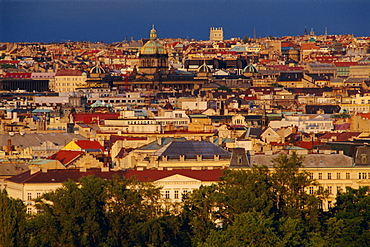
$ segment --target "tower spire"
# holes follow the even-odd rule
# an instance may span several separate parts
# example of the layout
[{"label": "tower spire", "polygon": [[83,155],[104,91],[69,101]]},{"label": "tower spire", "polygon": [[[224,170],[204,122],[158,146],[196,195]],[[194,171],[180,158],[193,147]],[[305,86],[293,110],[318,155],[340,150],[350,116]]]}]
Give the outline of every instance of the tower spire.
[{"label": "tower spire", "polygon": [[157,38],[156,29],[155,31],[154,24],[152,24],[152,28],[150,32],[150,40],[156,40]]}]

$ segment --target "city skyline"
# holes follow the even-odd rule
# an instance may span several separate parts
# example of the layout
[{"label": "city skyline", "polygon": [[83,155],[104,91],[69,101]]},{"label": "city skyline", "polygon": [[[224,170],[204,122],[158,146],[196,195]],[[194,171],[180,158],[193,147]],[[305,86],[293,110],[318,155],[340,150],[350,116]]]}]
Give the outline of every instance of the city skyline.
[{"label": "city skyline", "polygon": [[0,42],[47,42],[84,41],[112,43],[132,38],[136,40],[143,38],[148,38],[148,32],[154,23],[158,32],[158,38],[186,38],[200,40],[208,40],[210,27],[223,27],[225,39],[236,37],[244,38],[244,36],[253,37],[255,29],[257,37],[275,36],[302,35],[305,27],[310,31],[312,27],[316,35],[323,35],[326,27],[329,34],[353,34],[357,36],[369,36],[370,24],[370,17],[367,12],[370,7],[370,2],[363,0],[318,1],[286,0],[281,1],[263,0],[248,1],[232,0],[228,1],[222,0],[210,1],[206,0],[194,1],[177,0],[173,1],[165,0],[158,1],[146,0],[136,1],[130,0],[126,1],[112,0],[102,2],[91,0],[61,1],[57,0],[47,1],[3,0],[0,4]]}]

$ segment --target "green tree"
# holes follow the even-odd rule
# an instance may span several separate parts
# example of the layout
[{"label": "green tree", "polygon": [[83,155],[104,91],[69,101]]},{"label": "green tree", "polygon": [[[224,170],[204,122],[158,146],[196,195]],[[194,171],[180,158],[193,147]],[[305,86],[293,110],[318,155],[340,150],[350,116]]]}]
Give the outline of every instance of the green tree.
[{"label": "green tree", "polygon": [[319,201],[316,196],[307,194],[306,191],[309,186],[317,185],[314,180],[310,178],[307,172],[300,170],[303,166],[302,164],[304,159],[303,157],[296,154],[294,151],[290,156],[286,155],[280,155],[276,158],[272,160],[275,171],[272,175],[273,187],[277,198],[276,203],[280,216],[294,219],[295,218],[300,218],[312,214],[311,217],[318,213],[318,207]]},{"label": "green tree", "polygon": [[26,210],[23,202],[20,200],[9,198],[5,190],[1,190],[0,193],[0,246],[6,247],[19,246],[27,246],[25,229],[26,225]]},{"label": "green tree", "polygon": [[222,214],[222,218],[225,222],[225,223],[233,221],[233,216],[241,213],[253,211],[261,212],[266,216],[273,214],[276,209],[274,203],[275,194],[273,192],[272,183],[269,172],[267,167],[254,167],[250,170],[226,170],[223,177],[221,177],[218,185],[219,197],[219,208],[218,213]]},{"label": "green tree", "polygon": [[35,216],[31,225],[31,243],[35,246],[98,246],[105,241],[108,229],[105,217],[105,204],[106,198],[105,185],[105,181],[92,176],[87,176],[80,179],[78,184],[72,181],[67,182],[60,188],[55,191],[44,194],[38,202],[38,207],[42,210],[40,214]]},{"label": "green tree", "polygon": [[169,214],[165,206],[166,202],[162,200],[160,189],[149,183],[143,183],[136,180],[129,180],[122,178],[117,178],[109,182],[108,189],[109,200],[107,204],[107,216],[109,221],[110,229],[108,233],[108,246],[160,246],[165,243],[169,244],[176,239],[176,234],[178,231],[180,223],[176,221],[178,219]]},{"label": "green tree", "polygon": [[242,41],[243,41],[244,44],[249,43],[250,43],[250,39],[246,36],[244,36]]},{"label": "green tree", "polygon": [[280,240],[273,225],[274,223],[271,217],[267,218],[263,213],[257,212],[249,212],[245,213],[239,214],[235,216],[235,222],[224,230],[222,229],[212,230],[210,234],[205,243],[200,245],[205,247],[212,246],[228,246],[232,247],[257,246],[278,246]]},{"label": "green tree", "polygon": [[185,202],[184,206],[183,217],[190,227],[192,241],[194,245],[196,245],[205,241],[211,230],[215,227],[215,223],[219,216],[217,210],[218,207],[217,202],[220,200],[217,198],[219,195],[218,190],[218,186],[215,184],[208,186],[202,186],[198,189],[193,191],[189,197]]},{"label": "green tree", "polygon": [[336,202],[335,206],[332,210],[333,217],[327,221],[327,238],[329,242],[333,246],[370,246],[370,204],[369,187],[365,186],[358,189],[347,187],[345,193],[339,193],[336,198]]}]

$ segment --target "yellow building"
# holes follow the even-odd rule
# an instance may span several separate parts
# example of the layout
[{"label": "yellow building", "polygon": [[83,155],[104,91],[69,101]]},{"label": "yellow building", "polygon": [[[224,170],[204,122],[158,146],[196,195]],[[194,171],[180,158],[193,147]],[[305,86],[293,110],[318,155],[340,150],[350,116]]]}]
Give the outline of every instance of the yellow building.
[{"label": "yellow building", "polygon": [[[307,154],[307,150],[299,150],[298,154],[304,156],[303,167],[301,171],[306,171],[310,178],[314,179],[318,182],[318,186],[311,186],[307,188],[307,193],[312,194],[316,193],[319,190],[326,190],[329,196],[323,201],[322,206],[323,210],[327,210],[333,206],[335,202],[335,198],[338,192],[345,191],[345,187],[351,187],[357,189],[361,186],[370,186],[370,165],[367,160],[363,159],[366,163],[361,163],[361,160],[355,159],[355,163],[351,157],[350,157],[340,153],[339,154],[328,151],[325,153],[311,154]],[[260,155],[251,155],[249,159],[243,157],[246,161],[238,163],[233,157],[231,160],[230,168],[237,169],[251,169],[252,165],[264,165],[269,167],[273,173],[272,159],[279,157],[267,152]],[[368,154],[362,154],[362,157]],[[241,156],[240,161],[243,160]]]},{"label": "yellow building", "polygon": [[84,72],[77,70],[60,70],[56,73],[55,78],[55,84],[51,86],[55,91],[56,92],[74,92],[77,88],[81,87],[86,86],[87,74]]}]

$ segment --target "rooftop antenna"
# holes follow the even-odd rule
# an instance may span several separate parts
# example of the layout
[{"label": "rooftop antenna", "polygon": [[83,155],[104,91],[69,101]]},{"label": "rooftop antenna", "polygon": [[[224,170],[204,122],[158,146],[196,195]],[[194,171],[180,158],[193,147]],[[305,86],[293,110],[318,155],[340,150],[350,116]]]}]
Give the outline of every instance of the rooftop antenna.
[{"label": "rooftop antenna", "polygon": [[254,27],[254,40],[256,40],[256,29]]},{"label": "rooftop antenna", "polygon": [[329,35],[328,34],[327,27],[325,27],[325,36]]}]

